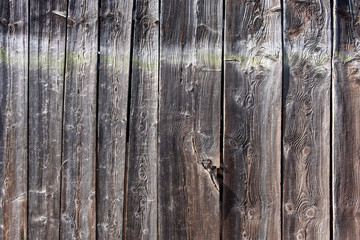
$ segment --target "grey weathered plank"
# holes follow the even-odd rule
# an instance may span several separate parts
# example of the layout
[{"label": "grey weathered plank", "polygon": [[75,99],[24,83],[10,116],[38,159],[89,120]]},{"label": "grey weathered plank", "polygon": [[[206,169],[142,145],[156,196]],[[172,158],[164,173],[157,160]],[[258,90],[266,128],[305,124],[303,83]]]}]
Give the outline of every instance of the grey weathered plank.
[{"label": "grey weathered plank", "polygon": [[222,22],[222,8],[223,2],[219,0],[210,1],[204,0],[195,1],[189,0],[180,1],[174,0],[166,0],[161,2],[160,60],[160,72],[159,133],[158,204],[158,218],[159,239],[220,239],[220,220],[219,187],[217,182],[216,173],[220,165],[220,106],[221,84]]},{"label": "grey weathered plank", "polygon": [[360,230],[359,226],[360,218],[360,202],[359,157],[360,149],[359,145],[360,137],[360,122],[359,118],[360,114],[360,76],[359,72],[360,64],[359,42],[360,40],[359,27],[360,5],[359,1],[353,0],[348,0],[344,1],[336,0],[334,4],[334,52],[333,113],[332,117],[333,121],[333,195],[334,217],[333,225],[334,235],[334,239],[360,239]]},{"label": "grey weathered plank", "polygon": [[101,0],[100,19],[100,52],[99,75],[98,116],[98,157],[97,184],[97,235],[99,239],[122,239],[123,233],[124,186],[126,145],[127,110],[130,57],[130,48],[131,32],[133,1],[123,0],[119,1],[105,0]]},{"label": "grey weathered plank", "polygon": [[4,0],[0,2],[0,239],[26,239],[27,217],[27,127],[28,81],[28,1],[20,0],[14,0],[12,1]]},{"label": "grey weathered plank", "polygon": [[158,90],[158,81],[159,39],[159,0],[136,0],[133,48],[132,69],[131,100],[129,132],[129,142],[128,177],[126,216],[126,239],[157,239],[157,171],[158,167],[157,154]]},{"label": "grey weathered plank", "polygon": [[29,239],[59,239],[60,203],[60,184],[62,120],[63,102],[63,91],[65,56],[65,42],[67,0],[57,1],[51,1],[43,0],[41,1],[30,1],[30,47],[29,84],[29,98],[31,102],[29,105],[29,162],[28,231],[28,235]]},{"label": "grey weathered plank", "polygon": [[63,131],[62,173],[61,204],[61,216],[60,237],[63,239],[95,239],[95,189],[96,143],[96,83],[97,79],[98,17],[98,2],[85,0],[70,0],[68,4],[67,33],[66,64]]},{"label": "grey weathered plank", "polygon": [[282,51],[281,28],[281,0],[234,1],[226,0],[225,50],[224,117],[224,165],[223,194],[223,239],[281,239],[281,228],[279,223],[281,219],[281,190],[280,186],[281,176],[280,168],[281,162],[281,115]]},{"label": "grey weathered plank", "polygon": [[283,131],[282,135],[283,149],[283,239],[330,239],[330,195],[329,191],[330,151],[330,105],[331,63],[331,15],[330,0],[308,1],[284,0],[284,66]]}]

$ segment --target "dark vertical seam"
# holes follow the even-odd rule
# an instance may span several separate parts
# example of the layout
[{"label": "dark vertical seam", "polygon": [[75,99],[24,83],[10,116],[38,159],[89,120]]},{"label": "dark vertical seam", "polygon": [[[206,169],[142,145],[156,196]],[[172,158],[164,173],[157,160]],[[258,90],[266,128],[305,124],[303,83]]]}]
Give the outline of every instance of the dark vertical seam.
[{"label": "dark vertical seam", "polygon": [[100,59],[101,55],[100,48],[100,43],[101,35],[100,37],[101,30],[100,32],[101,10],[101,0],[98,0],[98,6],[97,27],[97,35],[98,33],[97,40],[97,65],[96,96],[96,120],[95,126],[96,130],[95,153],[95,239],[98,239],[98,216],[97,212],[98,206],[98,189],[99,189],[97,180],[99,179],[98,175],[99,161],[98,163],[99,155],[99,143],[98,145],[99,137],[99,100],[100,78]]},{"label": "dark vertical seam", "polygon": [[129,150],[130,128],[131,106],[132,78],[132,74],[133,56],[134,34],[135,22],[136,0],[133,0],[132,17],[131,27],[130,50],[130,54],[129,59],[130,57],[129,65],[128,88],[127,111],[126,135],[126,148],[125,153],[124,186],[124,194],[123,217],[123,234],[122,239],[125,240],[126,238],[127,204],[127,194],[128,176],[129,154]]},{"label": "dark vertical seam", "polygon": [[331,15],[330,13],[331,18],[330,20],[331,28],[330,26],[331,36],[331,61],[330,82],[330,144],[330,160],[329,158],[330,164],[329,163],[330,168],[329,175],[330,202],[329,200],[330,206],[330,220],[329,224],[330,234],[330,239],[333,239],[333,233],[334,229],[333,222],[334,217],[333,216],[334,212],[333,205],[333,171],[334,167],[333,166],[334,162],[333,157],[333,135],[334,131],[333,116],[333,104],[334,96],[333,98],[334,91],[333,86],[334,88],[333,80],[334,82],[334,77],[333,73],[334,67],[334,49],[335,51],[334,36],[335,33],[334,28],[334,15],[335,17],[334,10],[334,2],[336,1],[330,0],[330,7]]},{"label": "dark vertical seam", "polygon": [[157,204],[157,239],[159,239],[160,228],[159,225],[159,215],[160,217],[159,210],[159,181],[159,172],[158,170],[160,166],[159,152],[160,152],[159,148],[160,144],[159,134],[160,118],[160,78],[161,74],[160,70],[161,64],[160,58],[161,56],[161,25],[162,21],[161,16],[161,0],[157,0],[159,1],[158,12],[158,22],[159,20],[158,29],[158,91],[157,112],[157,161],[157,169],[156,176],[157,188],[156,192]]},{"label": "dark vertical seam", "polygon": [[67,55],[67,44],[68,24],[69,4],[69,0],[67,0],[66,7],[66,18],[65,25],[66,23],[65,30],[65,44],[64,49],[65,47],[64,56],[64,60],[63,79],[62,108],[62,123],[61,128],[62,126],[61,133],[61,159],[60,163],[61,163],[59,171],[60,171],[59,176],[60,186],[59,193],[60,191],[59,198],[60,205],[59,214],[59,239],[61,239],[61,232],[62,224],[61,220],[62,212],[62,204],[63,206],[62,199],[62,177],[63,167],[64,161],[63,163],[64,157],[64,134],[65,114],[65,103],[66,75]]},{"label": "dark vertical seam", "polygon": [[227,0],[223,0],[222,5],[222,48],[221,75],[221,97],[220,102],[221,114],[220,119],[221,123],[220,128],[220,168],[217,174],[220,192],[219,196],[220,208],[220,234],[219,239],[222,240],[223,224],[223,175],[224,155],[223,146],[224,148],[224,106],[225,100],[224,102],[225,90],[225,37],[226,15],[226,6],[225,1]]},{"label": "dark vertical seam", "polygon": [[284,167],[283,146],[283,136],[285,124],[285,110],[284,112],[285,107],[284,102],[285,104],[285,97],[286,97],[284,92],[285,84],[285,50],[284,21],[284,17],[285,13],[284,4],[283,0],[280,0],[281,8],[281,39],[282,47],[281,51],[282,55],[282,78],[281,101],[281,122],[280,147],[281,145],[280,154],[281,154],[280,161],[280,216],[281,219],[280,224],[280,233],[281,239],[284,239],[283,233],[285,232],[283,231],[284,225],[284,214],[283,210],[284,194],[284,178],[283,180],[284,174]]},{"label": "dark vertical seam", "polygon": [[30,238],[29,237],[29,192],[30,188],[29,183],[29,171],[30,151],[29,146],[30,134],[29,130],[30,124],[30,102],[29,104],[30,96],[30,31],[31,27],[30,22],[31,21],[30,14],[30,0],[28,0],[27,17],[27,42],[28,46],[27,53],[28,54],[27,59],[27,112],[27,140],[26,138],[27,144],[26,142],[27,148],[27,159],[26,157],[27,162],[26,167],[27,165],[26,173],[27,171],[27,178],[26,176],[27,181],[26,185],[27,191],[27,195],[26,200],[27,198],[26,209],[26,229],[24,230],[26,234],[26,239]]}]

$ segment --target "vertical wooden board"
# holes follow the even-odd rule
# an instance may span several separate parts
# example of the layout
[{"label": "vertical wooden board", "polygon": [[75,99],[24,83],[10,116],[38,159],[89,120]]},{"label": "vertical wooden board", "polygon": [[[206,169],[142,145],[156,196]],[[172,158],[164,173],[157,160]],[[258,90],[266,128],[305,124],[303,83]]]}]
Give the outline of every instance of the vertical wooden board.
[{"label": "vertical wooden board", "polygon": [[221,84],[222,28],[222,8],[223,2],[219,0],[210,1],[204,0],[195,1],[189,0],[180,1],[174,0],[163,0],[161,4],[160,56],[159,117],[158,149],[159,153],[158,184],[158,239],[220,239],[220,204],[219,187],[217,181],[217,170],[220,166],[220,106]]},{"label": "vertical wooden board", "polygon": [[131,100],[129,134],[129,147],[128,178],[126,216],[126,239],[157,239],[157,170],[158,166],[157,161],[157,143],[158,101],[158,80],[159,36],[159,0],[136,0],[133,48],[132,69]]},{"label": "vertical wooden board", "polygon": [[281,0],[232,1],[226,0],[225,51],[224,115],[224,169],[223,192],[223,239],[281,239],[281,228],[279,223],[281,219],[281,190],[280,186],[281,176],[280,168],[281,164],[281,139],[282,53],[281,24]]},{"label": "vertical wooden board", "polygon": [[131,32],[133,1],[123,0],[119,1],[105,0],[101,0],[100,19],[100,54],[99,77],[98,114],[98,152],[97,187],[97,235],[99,239],[121,239],[123,235],[124,182],[126,149],[127,108],[130,56],[130,48]]},{"label": "vertical wooden board", "polygon": [[26,239],[27,217],[27,137],[28,73],[28,1],[18,0],[10,1],[4,0],[0,2],[0,112],[0,219],[0,239]]},{"label": "vertical wooden board", "polygon": [[283,147],[283,239],[330,239],[330,234],[330,196],[329,192],[330,150],[330,99],[331,69],[331,11],[329,0],[306,1],[284,0],[284,80],[283,117],[283,131],[282,135]]},{"label": "vertical wooden board", "polygon": [[360,190],[359,159],[360,149],[359,145],[360,137],[360,122],[359,118],[360,114],[360,73],[359,75],[360,61],[359,45],[360,39],[360,3],[355,0],[348,0],[344,1],[336,0],[334,4],[334,61],[333,102],[333,192],[334,218],[334,239],[360,239],[360,231],[359,227],[360,221]]},{"label": "vertical wooden board", "polygon": [[67,5],[67,0],[55,1],[44,1],[30,1],[30,40],[29,97],[30,101],[29,108],[29,184],[28,188],[29,192],[28,214],[28,235],[30,239],[59,239],[60,203],[60,183],[62,122],[63,100],[63,91],[65,56],[66,17]]},{"label": "vertical wooden board", "polygon": [[98,32],[98,2],[85,0],[70,0],[68,7],[67,30],[66,67],[64,106],[63,158],[62,167],[61,211],[60,239],[95,239],[95,177],[96,155],[95,149],[96,143],[96,97]]}]

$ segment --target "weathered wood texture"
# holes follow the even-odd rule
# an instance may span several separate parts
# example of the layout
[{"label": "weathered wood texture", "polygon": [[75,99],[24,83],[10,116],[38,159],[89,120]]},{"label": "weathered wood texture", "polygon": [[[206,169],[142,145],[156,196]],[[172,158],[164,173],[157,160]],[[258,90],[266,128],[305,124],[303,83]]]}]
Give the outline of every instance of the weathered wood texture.
[{"label": "weathered wood texture", "polygon": [[220,217],[219,188],[216,177],[216,172],[220,165],[220,118],[222,30],[222,1],[218,0],[210,1],[205,0],[195,1],[186,0],[182,1],[172,0],[161,1],[161,34],[160,67],[159,154],[158,195],[159,239],[220,239]]},{"label": "weathered wood texture", "polygon": [[283,239],[330,239],[330,184],[329,180],[330,164],[330,96],[331,74],[331,11],[330,0],[306,1],[284,0],[284,51],[283,128],[282,136],[283,144],[282,154],[283,158]]},{"label": "weathered wood texture", "polygon": [[59,239],[60,200],[61,145],[62,133],[63,90],[65,59],[65,46],[67,1],[47,1],[43,1],[30,1],[30,27],[29,32],[30,36],[29,55],[30,53],[29,76],[29,98],[31,102],[29,105],[29,153],[28,214],[28,235],[29,239]]},{"label": "weathered wood texture", "polygon": [[100,19],[100,51],[99,74],[98,115],[98,156],[97,179],[97,237],[100,239],[121,239],[123,235],[123,212],[125,196],[124,191],[125,162],[126,154],[126,140],[128,89],[130,65],[131,32],[133,1],[123,0],[119,1],[105,0],[101,0]]},{"label": "weathered wood texture", "polygon": [[360,74],[360,3],[355,0],[55,0],[44,1],[3,0],[0,4],[0,239],[283,239],[360,239],[359,222],[360,196],[358,160],[359,156]]},{"label": "weathered wood texture", "polygon": [[18,0],[9,1],[5,0],[0,2],[0,190],[0,239],[26,239],[27,219],[27,142],[28,90],[28,1]]},{"label": "weathered wood texture", "polygon": [[136,4],[133,47],[132,68],[131,99],[129,134],[129,149],[127,191],[126,222],[126,239],[157,239],[157,171],[158,167],[157,160],[157,140],[158,104],[159,34],[159,0],[137,0]]},{"label": "weathered wood texture", "polygon": [[61,213],[60,238],[64,239],[95,239],[95,177],[96,155],[95,147],[96,145],[96,96],[98,37],[97,33],[98,29],[98,5],[97,1],[82,0],[70,0],[68,4],[67,31],[66,63],[64,103],[63,138],[62,168]]},{"label": "weathered wood texture", "polygon": [[226,0],[226,7],[225,48],[224,125],[224,169],[223,192],[223,239],[281,239],[281,217],[281,190],[280,186],[281,176],[280,168],[281,164],[281,116],[282,50],[281,27],[281,0],[234,1]]},{"label": "weathered wood texture", "polygon": [[342,1],[338,0],[334,2],[334,60],[333,103],[333,178],[334,234],[334,239],[360,239],[360,230],[359,226],[360,222],[360,190],[359,186],[360,182],[359,162],[360,146],[359,148],[360,136],[360,76],[359,72],[360,66],[360,55],[359,51],[360,31],[360,5],[359,1],[353,0],[348,0]]}]

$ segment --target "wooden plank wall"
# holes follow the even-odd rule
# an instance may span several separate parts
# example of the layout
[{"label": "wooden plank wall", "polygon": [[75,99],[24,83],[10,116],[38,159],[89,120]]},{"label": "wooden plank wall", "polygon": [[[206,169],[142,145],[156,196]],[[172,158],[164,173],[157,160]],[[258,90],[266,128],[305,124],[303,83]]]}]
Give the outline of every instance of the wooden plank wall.
[{"label": "wooden plank wall", "polygon": [[360,97],[360,4],[355,0],[164,0],[51,0],[47,1],[3,0],[0,4],[0,239],[226,239],[360,239],[360,189],[359,185]]},{"label": "wooden plank wall", "polygon": [[[223,206],[223,239],[281,239],[281,225],[273,223],[281,221],[280,214],[281,200],[281,106],[282,63],[281,24],[281,2],[264,0],[258,1],[236,1],[226,0],[225,48],[224,111],[224,161]],[[266,183],[271,182],[271,187]]]},{"label": "wooden plank wall", "polygon": [[[221,74],[222,4],[220,0],[209,1],[203,0],[197,1],[187,0],[183,1],[171,0],[161,1],[160,63],[159,110],[159,139],[158,210],[159,218],[158,233],[160,239],[218,239],[220,235],[220,214],[219,189],[216,177],[216,171],[220,166],[220,118]],[[172,224],[168,223],[176,219]]]},{"label": "wooden plank wall", "polygon": [[27,225],[28,179],[27,175],[28,169],[28,113],[28,85],[29,81],[28,62],[29,44],[28,46],[29,28],[29,6],[27,1],[23,0],[7,1],[0,2],[0,55],[0,143],[0,227],[0,239],[25,239],[27,236]]},{"label": "wooden plank wall", "polygon": [[125,194],[125,174],[126,152],[127,130],[128,114],[127,113],[130,67],[132,13],[133,9],[133,2],[126,0],[116,1],[108,0],[100,1],[99,18],[99,47],[98,92],[97,107],[98,111],[97,160],[96,200],[97,220],[97,237],[100,239],[118,239],[122,237],[123,233],[123,225]]},{"label": "wooden plank wall", "polygon": [[66,21],[66,10],[67,6],[66,1],[55,1],[32,1],[30,4],[30,12],[33,13],[30,17],[30,41],[29,52],[30,56],[29,73],[29,99],[32,99],[29,109],[29,127],[28,192],[29,209],[28,212],[28,235],[29,239],[59,239],[60,211],[61,157],[62,127],[61,129],[63,113],[63,98],[65,55]]},{"label": "wooden plank wall", "polygon": [[360,28],[359,24],[360,18],[360,3],[355,0],[342,1],[336,0],[333,13],[334,22],[333,75],[333,86],[332,91],[333,101],[332,114],[333,126],[332,130],[333,138],[333,166],[332,170],[333,178],[332,186],[333,192],[333,201],[334,213],[333,217],[334,225],[332,230],[334,239],[360,239],[360,234],[359,224],[360,222],[360,214],[359,161],[360,148],[358,142],[360,139],[359,124],[360,104],[360,94],[359,90],[360,78],[360,56],[359,52]]},{"label": "wooden plank wall", "polygon": [[330,156],[330,123],[331,49],[331,9],[329,0],[299,2],[292,0],[285,0],[283,4],[284,10],[283,52],[284,56],[283,87],[283,129],[282,133],[283,179],[283,239],[330,239],[330,167],[331,163]]}]

